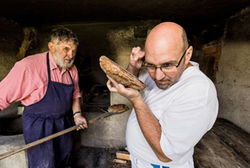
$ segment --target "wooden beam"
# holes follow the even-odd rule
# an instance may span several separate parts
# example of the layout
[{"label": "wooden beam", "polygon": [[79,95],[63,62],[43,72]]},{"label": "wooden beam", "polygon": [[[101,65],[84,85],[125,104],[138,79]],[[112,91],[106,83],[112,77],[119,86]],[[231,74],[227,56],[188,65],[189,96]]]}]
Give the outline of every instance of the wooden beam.
[{"label": "wooden beam", "polygon": [[127,164],[127,161],[125,160],[118,159],[114,159],[113,162],[121,164]]},{"label": "wooden beam", "polygon": [[116,158],[119,159],[130,160],[130,156],[128,152],[124,151],[120,151],[116,152]]}]

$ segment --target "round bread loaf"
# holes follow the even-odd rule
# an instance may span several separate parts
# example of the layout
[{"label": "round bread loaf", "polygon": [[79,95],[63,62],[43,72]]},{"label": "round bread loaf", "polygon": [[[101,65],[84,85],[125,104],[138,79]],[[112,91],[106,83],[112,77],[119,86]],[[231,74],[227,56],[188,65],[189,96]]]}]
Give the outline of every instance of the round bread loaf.
[{"label": "round bread loaf", "polygon": [[118,113],[123,112],[129,110],[129,107],[127,105],[123,104],[114,104],[110,106],[109,105],[108,112],[111,112]]},{"label": "round bread loaf", "polygon": [[100,66],[103,71],[109,76],[119,83],[123,84],[126,87],[133,88],[138,90],[142,90],[147,86],[135,76],[131,73],[121,67],[113,61],[107,57],[105,56],[101,56],[99,60]]}]

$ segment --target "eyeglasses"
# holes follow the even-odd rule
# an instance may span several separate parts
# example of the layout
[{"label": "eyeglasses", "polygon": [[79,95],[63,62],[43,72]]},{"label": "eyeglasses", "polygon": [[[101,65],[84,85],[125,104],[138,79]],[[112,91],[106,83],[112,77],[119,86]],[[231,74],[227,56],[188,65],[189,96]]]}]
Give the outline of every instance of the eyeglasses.
[{"label": "eyeglasses", "polygon": [[177,65],[173,65],[172,63],[165,63],[159,66],[156,66],[152,64],[145,62],[143,63],[143,67],[144,67],[150,72],[155,72],[157,68],[160,68],[161,71],[165,73],[170,72],[176,71],[178,67],[179,67],[182,60],[185,55],[187,50],[189,47],[184,51],[184,52],[179,61]]}]

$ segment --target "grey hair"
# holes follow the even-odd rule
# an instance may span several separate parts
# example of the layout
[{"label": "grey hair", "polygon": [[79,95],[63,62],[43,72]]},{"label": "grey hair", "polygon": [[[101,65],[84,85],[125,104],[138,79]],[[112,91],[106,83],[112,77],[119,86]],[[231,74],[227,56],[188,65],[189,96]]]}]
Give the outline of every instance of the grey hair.
[{"label": "grey hair", "polygon": [[63,26],[58,26],[54,28],[53,28],[51,32],[50,38],[50,42],[53,42],[57,44],[61,42],[67,42],[72,41],[77,47],[79,44],[79,42],[77,37],[75,33],[71,32],[73,31]]}]

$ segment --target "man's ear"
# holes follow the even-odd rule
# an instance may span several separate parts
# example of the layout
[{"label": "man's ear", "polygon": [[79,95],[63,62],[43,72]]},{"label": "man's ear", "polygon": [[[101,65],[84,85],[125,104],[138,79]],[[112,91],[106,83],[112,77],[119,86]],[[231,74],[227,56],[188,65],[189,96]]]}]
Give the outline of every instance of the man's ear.
[{"label": "man's ear", "polygon": [[191,59],[193,52],[193,48],[191,45],[186,52],[186,60],[185,64],[188,64]]},{"label": "man's ear", "polygon": [[50,52],[54,53],[55,49],[55,44],[51,42],[48,43],[48,47],[50,51]]}]

